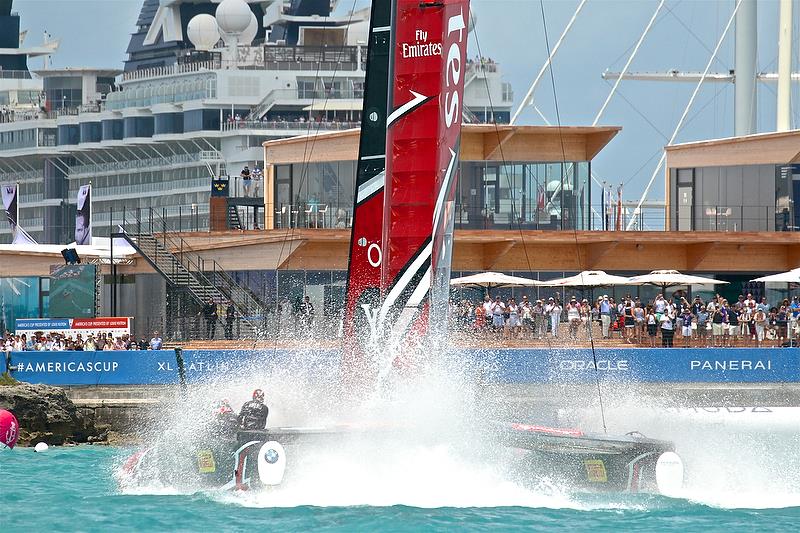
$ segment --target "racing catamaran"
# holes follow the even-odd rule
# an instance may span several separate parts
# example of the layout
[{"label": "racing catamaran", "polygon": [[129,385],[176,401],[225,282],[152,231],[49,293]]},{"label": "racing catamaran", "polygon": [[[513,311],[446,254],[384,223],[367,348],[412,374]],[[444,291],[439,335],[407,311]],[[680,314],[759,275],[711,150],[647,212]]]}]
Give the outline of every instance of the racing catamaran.
[{"label": "racing catamaran", "polygon": [[[420,343],[446,333],[453,235],[455,186],[458,176],[463,93],[469,25],[469,0],[373,0],[345,305],[342,365],[345,380],[356,386],[409,366],[408,358],[420,355]],[[665,483],[675,485],[682,477],[682,463],[669,442],[648,439],[636,433],[613,437],[587,434],[580,430],[549,427],[514,420],[497,422],[480,429],[499,446],[517,449],[520,462],[531,480],[545,478],[580,490],[653,491]],[[352,432],[354,428],[272,428],[262,432],[241,432],[233,439],[214,439],[213,446],[199,441],[186,450],[181,464],[159,470],[190,469],[196,479],[209,486],[243,489],[280,484],[287,464],[282,444],[301,444]],[[133,477],[149,463],[164,461],[164,454],[146,450],[130,458],[125,470]]]}]

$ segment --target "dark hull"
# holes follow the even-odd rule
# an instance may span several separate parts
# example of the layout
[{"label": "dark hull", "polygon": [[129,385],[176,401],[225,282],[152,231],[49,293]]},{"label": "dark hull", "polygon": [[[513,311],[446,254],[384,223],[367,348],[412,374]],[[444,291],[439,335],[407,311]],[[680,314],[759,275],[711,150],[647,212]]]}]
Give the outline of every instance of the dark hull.
[{"label": "dark hull", "polygon": [[613,436],[586,435],[578,431],[559,433],[563,430],[514,425],[502,427],[496,430],[497,439],[505,446],[519,451],[518,472],[528,481],[535,483],[543,479],[576,491],[623,492],[659,492],[656,480],[656,463],[664,452],[675,452],[672,443],[633,435]]},{"label": "dark hull", "polygon": [[[656,464],[662,453],[674,451],[671,443],[631,435],[612,437],[583,434],[573,430],[563,430],[513,424],[487,427],[488,438],[509,451],[515,458],[515,478],[534,487],[543,481],[577,492],[658,492],[656,481]],[[287,477],[291,478],[292,456],[303,453],[303,446],[341,440],[345,434],[368,431],[349,428],[278,428],[265,431],[244,431],[229,439],[216,439],[209,443],[200,442],[189,445],[161,444],[140,452],[130,458],[124,468],[121,483],[132,485],[154,482],[174,487],[195,490],[199,487],[216,489],[247,490],[263,488],[258,457],[272,440],[286,446],[288,458]],[[383,436],[393,438],[391,430],[381,430]]]}]

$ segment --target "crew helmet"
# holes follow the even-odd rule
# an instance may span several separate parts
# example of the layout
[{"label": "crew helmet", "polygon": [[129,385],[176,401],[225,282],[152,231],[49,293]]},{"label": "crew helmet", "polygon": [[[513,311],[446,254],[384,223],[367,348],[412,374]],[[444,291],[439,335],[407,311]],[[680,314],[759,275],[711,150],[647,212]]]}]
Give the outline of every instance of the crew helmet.
[{"label": "crew helmet", "polygon": [[253,400],[257,401],[262,402],[264,401],[265,397],[263,390],[259,389],[255,389],[257,390],[254,390],[252,396]]}]

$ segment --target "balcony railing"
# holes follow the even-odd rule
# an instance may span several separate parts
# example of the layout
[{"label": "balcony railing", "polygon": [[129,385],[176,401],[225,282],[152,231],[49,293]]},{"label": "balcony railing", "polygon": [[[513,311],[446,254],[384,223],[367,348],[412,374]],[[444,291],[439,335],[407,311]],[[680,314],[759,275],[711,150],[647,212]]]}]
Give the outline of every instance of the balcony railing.
[{"label": "balcony railing", "polygon": [[31,73],[26,70],[4,70],[0,69],[0,79],[33,79]]},{"label": "balcony railing", "polygon": [[184,165],[194,163],[200,164],[203,163],[202,153],[195,153],[191,154],[177,154],[172,156],[157,158],[147,158],[117,162],[100,163],[96,164],[76,165],[71,167],[69,177],[71,179],[80,177],[84,175],[92,175],[100,173],[116,173],[126,170],[140,170],[165,167],[173,165]]},{"label": "balcony railing", "polygon": [[366,46],[327,46],[323,47],[309,46],[285,46],[261,45],[250,47],[240,47],[237,60],[208,59],[196,60],[190,59],[174,65],[148,68],[123,73],[123,81],[143,80],[203,71],[236,68],[244,70],[324,70],[352,71],[357,70],[360,62],[363,70],[366,59]]},{"label": "balcony railing", "polygon": [[[174,193],[178,191],[187,191],[206,192],[210,191],[211,177],[197,178],[150,183],[146,183],[115,186],[93,186],[93,194],[95,200],[115,200],[138,195],[161,193]],[[76,187],[70,187],[69,196],[71,198],[76,197],[78,188],[76,182]]]},{"label": "balcony railing", "polygon": [[236,120],[227,122],[221,124],[221,131],[229,131],[250,129],[265,130],[291,131],[299,134],[304,132],[331,131],[345,130],[360,127],[360,122],[309,121],[254,121]]}]

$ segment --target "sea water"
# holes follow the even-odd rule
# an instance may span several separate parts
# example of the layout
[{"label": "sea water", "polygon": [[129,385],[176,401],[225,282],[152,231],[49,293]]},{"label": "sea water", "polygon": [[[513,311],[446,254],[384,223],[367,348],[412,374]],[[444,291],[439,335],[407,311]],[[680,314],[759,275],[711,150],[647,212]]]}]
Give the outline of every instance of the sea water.
[{"label": "sea water", "polygon": [[0,452],[0,531],[309,531],[509,531],[513,530],[584,531],[727,531],[797,531],[800,526],[800,495],[749,494],[746,499],[738,498],[736,489],[676,498],[639,494],[566,495],[554,490],[533,491],[497,481],[487,472],[466,471],[442,449],[415,451],[427,468],[434,468],[427,479],[399,479],[388,472],[369,483],[359,477],[334,479],[320,487],[304,486],[286,492],[238,493],[210,491],[179,493],[168,488],[150,487],[143,490],[123,491],[117,487],[114,472],[131,449],[97,446],[53,448],[41,454],[22,448]]},{"label": "sea water", "polygon": [[[264,389],[271,409],[269,426],[325,427],[340,424],[374,431],[346,433],[338,442],[304,446],[300,453],[287,448],[288,474],[281,485],[270,490],[235,492],[203,489],[174,483],[180,472],[123,488],[118,485],[120,468],[133,449],[97,446],[54,448],[41,454],[22,448],[0,452],[0,531],[309,531],[479,531],[490,530],[638,531],[800,531],[800,425],[795,409],[718,417],[717,413],[666,411],[638,397],[615,398],[607,393],[606,421],[611,435],[636,429],[651,437],[673,440],[686,465],[685,487],[671,497],[642,494],[579,494],[514,468],[508,454],[479,429],[504,414],[488,408],[470,376],[458,363],[431,369],[417,379],[398,380],[355,402],[335,386],[330,369],[299,354],[276,369],[252,368],[241,378],[198,384],[159,411],[161,424],[141,431],[145,444],[169,429],[169,438],[190,438],[209,413],[212,399],[226,397],[237,407],[247,400],[254,384]],[[572,423],[589,430],[597,430],[597,412],[563,412],[557,422]]]}]

